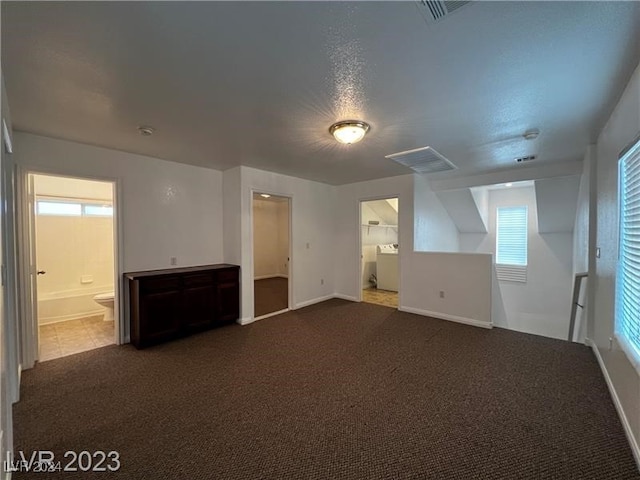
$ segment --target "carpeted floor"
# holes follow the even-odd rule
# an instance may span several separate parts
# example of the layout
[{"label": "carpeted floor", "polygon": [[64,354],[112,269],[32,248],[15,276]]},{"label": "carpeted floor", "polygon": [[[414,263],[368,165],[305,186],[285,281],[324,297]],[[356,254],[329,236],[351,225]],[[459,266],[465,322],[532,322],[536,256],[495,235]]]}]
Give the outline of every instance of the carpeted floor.
[{"label": "carpeted floor", "polygon": [[15,449],[28,452],[39,449],[53,450],[61,457],[64,451],[117,450],[123,466],[115,473],[18,474],[13,478],[56,479],[290,479],[439,479],[446,480],[535,479],[640,479],[625,435],[592,352],[586,346],[499,329],[487,330],[408,314],[377,305],[333,300],[241,327],[233,325],[141,351],[128,346],[111,346],[51,361],[23,373],[22,399],[14,408]]},{"label": "carpeted floor", "polygon": [[254,316],[257,317],[271,313],[280,311],[288,308],[288,278],[275,277],[275,278],[262,279],[254,281]]}]

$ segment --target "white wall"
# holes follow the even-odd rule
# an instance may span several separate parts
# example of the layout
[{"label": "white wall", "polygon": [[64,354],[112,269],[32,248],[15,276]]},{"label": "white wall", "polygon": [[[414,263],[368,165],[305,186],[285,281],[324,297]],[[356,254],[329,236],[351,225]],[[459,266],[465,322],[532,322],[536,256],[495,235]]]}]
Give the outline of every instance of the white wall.
[{"label": "white wall", "polygon": [[[12,401],[17,400],[19,387],[16,382],[18,373],[16,358],[17,337],[14,327],[16,323],[15,318],[9,318],[9,314],[13,313],[13,305],[10,297],[13,292],[9,291],[7,285],[13,285],[4,281],[0,292],[0,451],[4,453],[13,451]],[[8,193],[4,180],[0,184],[0,200],[4,208],[0,208],[0,251],[3,265],[8,265],[6,252],[9,246],[2,231],[7,229],[7,213],[5,200]],[[3,75],[0,70],[0,84],[1,96],[0,119],[5,121],[9,130],[9,139],[12,135],[11,126],[11,120]],[[3,133],[0,143],[0,167],[3,179],[11,164],[5,150]],[[3,473],[2,478],[10,478]]]},{"label": "white wall", "polygon": [[439,199],[432,189],[426,177],[421,175],[414,175],[414,251],[429,251],[458,252],[459,246],[458,229]]},{"label": "white wall", "polygon": [[[372,274],[376,274],[376,261],[377,255],[376,246],[382,244],[398,244],[397,211],[397,201],[395,219],[384,220],[370,207],[371,203],[375,203],[379,201],[373,201],[371,202],[362,202],[361,207],[361,214],[362,262],[362,282],[363,288],[367,288],[371,286],[369,279]],[[395,225],[395,228],[386,226],[369,226],[369,221],[378,221],[380,225]]]},{"label": "white wall", "polygon": [[[46,271],[45,275],[38,276],[38,323],[47,323],[58,320],[63,320],[61,312],[47,311],[48,301],[54,299],[90,295],[114,291],[114,270],[113,219],[109,217],[82,217],[37,215],[36,220],[37,239],[36,246],[38,269]],[[65,311],[64,316],[72,315],[79,318],[103,310],[95,302],[84,303],[84,311]]]},{"label": "white wall", "polygon": [[[225,184],[225,221],[224,249],[226,261],[239,261],[241,268],[241,324],[252,321],[254,312],[253,281],[253,268],[252,217],[251,208],[253,191],[291,197],[292,231],[292,257],[290,266],[292,306],[296,308],[331,297],[334,291],[333,273],[335,249],[334,242],[335,187],[325,184],[245,167],[238,167],[229,173],[225,172],[225,183],[228,177],[234,185],[228,188]],[[232,216],[239,211],[238,222]],[[236,190],[238,179],[240,184]]]},{"label": "white wall", "polygon": [[569,233],[539,234],[537,230],[537,210],[534,187],[491,190],[489,194],[489,234],[460,234],[460,245],[463,252],[481,252],[495,254],[496,228],[496,208],[503,206],[526,205],[528,209],[528,263],[526,283],[508,282],[495,283],[494,294],[494,315],[493,322],[495,326],[556,338],[567,338],[569,322],[572,286],[573,254],[573,235]]},{"label": "white wall", "polygon": [[288,270],[288,248],[289,236],[288,223],[289,219],[287,202],[268,199],[254,198],[253,202],[254,278],[268,278],[278,276],[287,276]]},{"label": "white wall", "polygon": [[121,190],[119,207],[123,245],[124,271],[146,270],[170,267],[170,257],[177,257],[178,266],[201,265],[221,262],[223,257],[222,218],[222,175],[219,171],[171,162],[113,150],[23,133],[16,131],[14,158],[17,164],[40,172],[118,181]]},{"label": "white wall", "polygon": [[618,198],[617,172],[618,158],[621,151],[637,137],[640,131],[640,67],[637,67],[620,100],[598,138],[597,147],[597,224],[596,242],[602,256],[595,260],[594,304],[589,313],[589,333],[602,360],[603,369],[610,380],[624,417],[623,422],[628,429],[634,442],[635,453],[638,454],[637,444],[640,440],[640,381],[638,373],[614,340],[610,348],[609,338],[613,337],[614,329],[615,276],[617,264]]},{"label": "white wall", "polygon": [[360,216],[360,200],[368,200],[398,197],[398,233],[400,276],[399,302],[402,303],[402,284],[404,276],[410,267],[409,256],[413,249],[413,174],[388,178],[344,185],[336,187],[336,207],[333,213],[335,224],[335,239],[333,243],[333,255],[332,266],[335,276],[335,291],[338,296],[355,301],[360,300],[361,263],[360,258],[361,234],[366,227],[361,227]]},{"label": "white wall", "polygon": [[403,302],[399,310],[465,323],[488,327],[491,325],[492,299],[492,256],[487,254],[473,254],[430,252],[415,252],[412,256],[412,267],[403,284]]}]

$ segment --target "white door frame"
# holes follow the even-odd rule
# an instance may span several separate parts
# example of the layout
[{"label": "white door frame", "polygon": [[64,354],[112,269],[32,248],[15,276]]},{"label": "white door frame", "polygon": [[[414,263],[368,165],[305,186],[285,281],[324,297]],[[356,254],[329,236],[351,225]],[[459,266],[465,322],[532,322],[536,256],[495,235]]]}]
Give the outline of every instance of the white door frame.
[{"label": "white door frame", "polygon": [[124,283],[122,277],[124,271],[122,227],[122,193],[121,182],[119,178],[84,175],[53,169],[17,165],[16,172],[16,209],[18,260],[18,296],[21,300],[19,305],[20,313],[18,320],[22,334],[22,361],[23,369],[32,368],[38,359],[38,320],[33,315],[32,308],[28,303],[31,296],[29,261],[27,257],[32,240],[29,235],[28,214],[27,182],[30,174],[56,176],[74,179],[112,183],[113,196],[114,274],[114,342],[118,345],[129,341],[127,332],[124,299]]},{"label": "white door frame", "polygon": [[[266,318],[280,314],[295,309],[293,291],[293,264],[294,260],[293,255],[293,194],[281,193],[267,189],[250,188],[250,240],[251,244],[250,269],[253,300],[253,310],[251,315],[252,321]],[[260,194],[262,193],[288,199],[288,214],[289,218],[288,225],[289,234],[288,255],[289,260],[288,265],[288,304],[287,308],[276,312],[272,312],[263,316],[255,317],[255,300],[254,279],[254,223],[253,219],[254,213],[254,194]]]},{"label": "white door frame", "polygon": [[[363,259],[362,236],[362,204],[366,202],[379,200],[398,199],[398,244],[400,245],[401,238],[400,227],[400,212],[401,198],[399,194],[391,194],[387,195],[382,195],[359,198],[357,204],[358,212],[357,216],[358,222],[358,232],[357,239],[358,243],[357,248],[357,263],[358,293],[356,297],[359,302],[362,302],[363,293],[362,266]],[[402,249],[400,249],[398,255],[398,267],[399,271],[398,280],[398,298],[400,297],[401,287],[401,276],[400,274]],[[401,305],[399,301],[397,305]]]}]

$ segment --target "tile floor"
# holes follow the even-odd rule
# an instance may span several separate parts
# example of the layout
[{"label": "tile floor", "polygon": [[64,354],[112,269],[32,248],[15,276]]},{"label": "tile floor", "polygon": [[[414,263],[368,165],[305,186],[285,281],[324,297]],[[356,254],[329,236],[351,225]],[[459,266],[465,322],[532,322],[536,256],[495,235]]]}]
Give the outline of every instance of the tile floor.
[{"label": "tile floor", "polygon": [[39,327],[40,347],[40,362],[49,360],[85,351],[115,343],[114,338],[114,322],[104,322],[102,315],[44,325]]},{"label": "tile floor", "polygon": [[363,302],[370,303],[397,308],[398,306],[398,293],[396,292],[376,289],[377,288],[370,288],[365,290],[364,288],[362,298]]}]

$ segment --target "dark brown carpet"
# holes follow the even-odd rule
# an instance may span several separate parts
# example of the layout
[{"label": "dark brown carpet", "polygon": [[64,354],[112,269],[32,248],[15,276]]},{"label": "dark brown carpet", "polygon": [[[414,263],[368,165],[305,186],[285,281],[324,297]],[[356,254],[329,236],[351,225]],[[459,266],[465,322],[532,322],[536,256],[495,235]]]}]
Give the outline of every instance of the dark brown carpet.
[{"label": "dark brown carpet", "polygon": [[66,450],[116,450],[121,453],[122,469],[117,473],[20,474],[14,478],[55,479],[99,478],[146,479],[449,479],[640,479],[624,433],[593,354],[586,346],[498,329],[486,330],[399,312],[386,307],[333,300],[241,327],[234,325],[144,350],[113,346],[47,362],[23,374],[22,400],[14,408],[16,450],[50,449],[61,455]]},{"label": "dark brown carpet", "polygon": [[254,316],[257,317],[271,313],[281,311],[288,308],[288,278],[275,277],[266,279],[254,280]]}]

